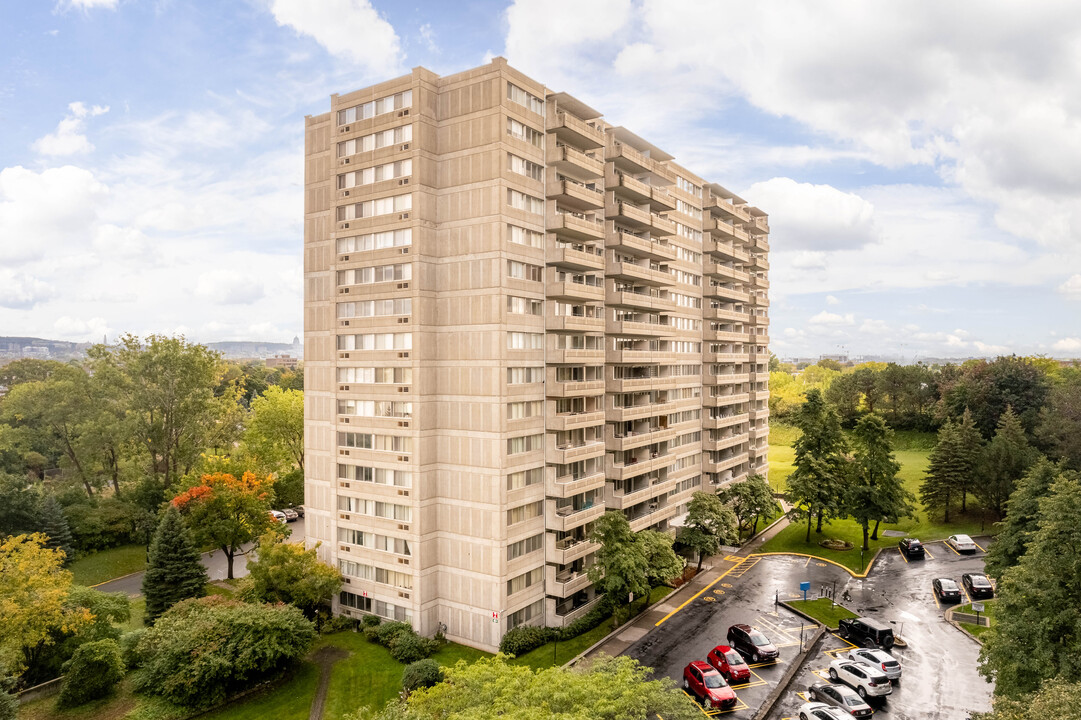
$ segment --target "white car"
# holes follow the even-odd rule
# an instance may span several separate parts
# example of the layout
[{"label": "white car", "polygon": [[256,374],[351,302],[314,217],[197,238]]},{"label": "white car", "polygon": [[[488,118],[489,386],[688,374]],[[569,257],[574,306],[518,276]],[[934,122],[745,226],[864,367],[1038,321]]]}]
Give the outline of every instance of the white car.
[{"label": "white car", "polygon": [[283,524],[287,523],[287,519],[286,515],[282,512],[277,510],[271,510],[270,513],[274,520]]},{"label": "white car", "polygon": [[848,714],[823,702],[805,702],[799,709],[799,716],[800,720],[849,720]]},{"label": "white car", "polygon": [[965,534],[950,535],[946,542],[957,552],[971,553],[975,553],[978,549],[971,537]]},{"label": "white car", "polygon": [[889,653],[879,649],[858,648],[850,651],[846,657],[851,661],[863,664],[882,671],[890,680],[900,680],[902,672],[899,662]]},{"label": "white car", "polygon": [[861,698],[885,696],[892,693],[892,684],[884,672],[878,669],[846,659],[838,659],[830,663],[829,674],[831,680],[835,682],[840,681],[853,688]]}]

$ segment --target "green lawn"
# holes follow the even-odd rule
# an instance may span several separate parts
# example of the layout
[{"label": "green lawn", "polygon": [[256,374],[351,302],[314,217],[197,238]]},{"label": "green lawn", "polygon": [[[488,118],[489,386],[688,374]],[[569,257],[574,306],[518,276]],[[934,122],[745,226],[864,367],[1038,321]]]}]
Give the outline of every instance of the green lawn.
[{"label": "green lawn", "polygon": [[[991,626],[977,625],[971,623],[959,622],[958,624],[974,636],[978,638],[989,630]],[[987,617],[992,625],[993,624],[996,605],[993,600],[984,600],[984,610],[980,613],[981,617]],[[955,608],[955,612],[974,614],[970,603]]]},{"label": "green lawn", "polygon": [[828,598],[819,599],[803,601],[803,600],[788,601],[787,604],[814,618],[819,622],[829,628],[837,628],[839,619],[859,617],[858,615],[841,606],[835,604]]},{"label": "green lawn", "polygon": [[146,549],[141,545],[128,545],[96,552],[76,560],[67,568],[73,573],[75,584],[90,586],[98,584],[145,569]]},{"label": "green lawn", "polygon": [[131,600],[131,617],[129,622],[120,625],[123,632],[130,632],[145,627],[145,618],[146,602],[145,597],[140,596]]},{"label": "green lawn", "polygon": [[[879,540],[869,542],[869,550],[864,556],[862,566],[859,548],[862,544],[862,529],[852,520],[843,520],[827,523],[822,537],[812,530],[810,544],[805,542],[806,524],[791,524],[762,546],[762,552],[793,552],[816,555],[841,564],[860,573],[878,548],[896,547],[897,538],[882,537],[882,530],[898,530],[927,542],[942,539],[957,533],[975,535],[990,534],[995,531],[991,518],[972,511],[963,517],[957,507],[951,514],[951,522],[945,525],[939,517],[929,518],[920,505],[915,518],[907,518],[896,524],[881,524]],[[898,431],[894,436],[895,457],[901,465],[900,476],[907,490],[918,496],[919,485],[923,480],[935,439],[935,434],[910,431]],[[770,427],[770,484],[776,490],[783,490],[785,480],[793,469],[794,452],[791,446],[799,434],[796,428],[778,423]],[[823,536],[846,540],[854,544],[854,549],[846,551],[833,551],[820,547],[817,543]]]}]

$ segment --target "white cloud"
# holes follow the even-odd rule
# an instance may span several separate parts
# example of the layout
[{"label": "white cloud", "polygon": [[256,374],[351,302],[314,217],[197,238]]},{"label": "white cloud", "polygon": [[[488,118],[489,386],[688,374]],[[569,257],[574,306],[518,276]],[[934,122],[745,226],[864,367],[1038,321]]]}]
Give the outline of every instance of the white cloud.
[{"label": "white cloud", "polygon": [[102,317],[94,317],[87,319],[75,318],[65,315],[57,319],[53,325],[53,329],[59,337],[66,339],[101,341],[104,336],[115,334]]},{"label": "white cloud", "polygon": [[100,8],[115,10],[119,4],[119,0],[59,0],[56,7],[57,10],[61,11],[73,8],[84,11]]},{"label": "white cloud", "polygon": [[439,53],[439,48],[435,40],[435,34],[430,23],[426,23],[419,27],[419,33],[429,52],[435,53]]},{"label": "white cloud", "polygon": [[1056,351],[1074,353],[1081,352],[1081,338],[1071,337],[1063,338],[1055,342],[1051,347]]},{"label": "white cloud", "polygon": [[233,270],[222,269],[205,272],[198,278],[195,287],[196,295],[220,304],[229,305],[246,305],[251,304],[265,297],[265,291],[262,283],[250,273],[244,273]]},{"label": "white cloud", "polygon": [[32,147],[36,152],[50,156],[67,156],[91,151],[94,147],[89,141],[84,133],[86,119],[104,114],[109,111],[109,107],[95,105],[88,108],[83,102],[74,102],[69,104],[69,113],[58,125],[57,129],[52,133],[46,135],[34,142]]},{"label": "white cloud", "polygon": [[97,219],[100,206],[109,193],[106,187],[92,172],[69,165],[38,172],[19,166],[0,169],[0,260],[8,265],[19,264],[50,254],[56,256],[75,251],[87,242],[88,230]]},{"label": "white cloud", "polygon": [[271,0],[271,10],[279,26],[289,26],[300,34],[311,37],[331,54],[360,66],[373,75],[390,77],[401,70],[403,57],[399,38],[392,25],[366,0],[324,0],[314,3],[303,0]]},{"label": "white cloud", "polygon": [[771,235],[780,239],[786,249],[826,250],[851,249],[874,242],[877,236],[874,220],[874,206],[856,194],[843,192],[830,186],[799,183],[789,178],[779,177],[752,185],[744,194],[749,202],[767,210],[771,216]]},{"label": "white cloud", "polygon": [[855,324],[855,316],[851,313],[841,315],[823,311],[809,318],[808,323],[812,325],[834,326],[851,325]]},{"label": "white cloud", "polygon": [[30,275],[5,268],[0,268],[0,308],[26,309],[31,308],[50,296],[52,290],[48,284]]},{"label": "white cloud", "polygon": [[1059,292],[1072,299],[1081,299],[1081,274],[1075,274],[1070,277],[1058,288]]},{"label": "white cloud", "polygon": [[841,301],[836,297],[832,295],[827,295],[825,299],[827,305],[834,306],[838,305]]}]

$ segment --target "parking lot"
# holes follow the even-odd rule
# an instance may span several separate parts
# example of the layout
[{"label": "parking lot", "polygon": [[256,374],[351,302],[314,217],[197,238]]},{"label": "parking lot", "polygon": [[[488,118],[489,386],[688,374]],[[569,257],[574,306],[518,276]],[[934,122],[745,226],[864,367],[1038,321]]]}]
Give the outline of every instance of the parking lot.
[{"label": "parking lot", "polygon": [[[876,715],[908,719],[967,720],[970,712],[990,710],[991,686],[977,673],[978,644],[944,621],[943,609],[931,593],[931,579],[950,576],[960,583],[961,574],[983,570],[983,553],[962,557],[940,542],[928,544],[928,558],[909,562],[896,550],[883,551],[868,578],[858,579],[836,566],[811,558],[794,556],[726,557],[725,568],[712,584],[661,619],[653,630],[629,646],[624,653],[655,669],[658,676],[668,676],[681,685],[684,666],[694,660],[704,660],[708,652],[718,644],[726,644],[727,627],[739,623],[755,625],[780,649],[780,659],[774,663],[752,665],[751,682],[732,685],[739,701],[733,710],[703,710],[704,715],[750,719],[800,653],[801,641],[811,638],[813,624],[773,601],[800,598],[799,582],[811,581],[810,599],[826,588],[840,596],[847,590],[852,599],[844,604],[855,612],[893,624],[896,634],[905,638],[909,647],[892,652],[902,664],[903,678],[886,702],[872,702]],[[771,713],[770,718],[795,718],[809,684],[827,678],[828,663],[854,646],[829,633],[797,675]]]}]

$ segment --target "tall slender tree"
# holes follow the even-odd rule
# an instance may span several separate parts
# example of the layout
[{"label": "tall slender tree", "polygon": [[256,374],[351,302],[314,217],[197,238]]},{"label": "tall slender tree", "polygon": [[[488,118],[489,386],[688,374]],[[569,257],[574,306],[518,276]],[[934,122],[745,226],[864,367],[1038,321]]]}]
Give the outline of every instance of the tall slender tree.
[{"label": "tall slender tree", "polygon": [[810,542],[812,522],[817,516],[817,532],[821,533],[823,520],[844,515],[842,504],[846,482],[845,457],[846,444],[835,411],[826,404],[819,389],[811,389],[806,394],[806,401],[796,415],[796,423],[802,434],[795,442],[795,468],[787,480],[788,501],[793,505],[793,518],[807,518],[806,542]]},{"label": "tall slender tree", "polygon": [[185,522],[179,511],[171,503],[164,511],[150,546],[148,566],[143,579],[142,588],[146,601],[146,623],[151,626],[158,617],[179,601],[203,595],[208,578],[200,556]]},{"label": "tall slender tree", "polygon": [[1030,446],[1019,418],[1008,405],[999,420],[995,434],[984,452],[982,468],[982,482],[974,489],[985,508],[994,511],[1000,518],[1004,516],[1006,504],[1017,484],[1038,457],[1038,453]]},{"label": "tall slender tree", "polygon": [[74,558],[74,540],[68,523],[60,504],[53,495],[47,495],[41,507],[41,533],[48,537],[45,544],[47,548],[62,551],[65,556],[64,565],[70,563]]},{"label": "tall slender tree", "polygon": [[962,501],[962,513],[965,509],[967,493],[973,488],[979,476],[982,441],[966,410],[965,419],[956,423],[948,418],[938,432],[938,442],[931,452],[926,477],[920,487],[920,499],[928,513],[942,511],[944,522],[949,522],[951,505],[959,496]]},{"label": "tall slender tree", "polygon": [[[914,509],[910,502],[915,499],[904,487],[898,475],[900,464],[895,460],[891,445],[892,432],[882,417],[876,414],[870,414],[861,418],[853,432],[854,455],[851,467],[852,481],[847,493],[847,513],[861,525],[863,536],[863,550],[869,550],[869,539],[876,539],[880,522],[896,522],[900,517],[912,515]],[[874,531],[870,532],[870,523],[874,522]]]},{"label": "tall slender tree", "polygon": [[730,542],[738,538],[736,515],[716,494],[704,492],[696,492],[689,503],[686,521],[677,538],[680,543],[694,550],[698,555],[697,571],[700,571],[705,556],[717,553],[722,543]]}]

